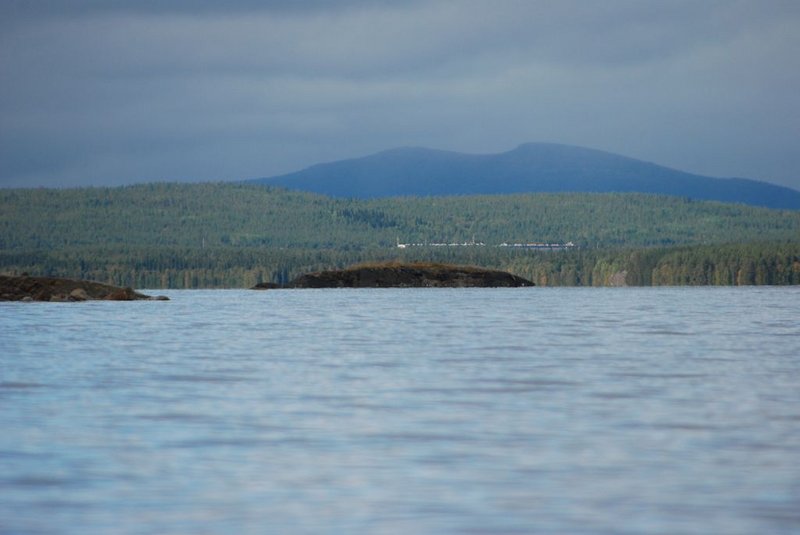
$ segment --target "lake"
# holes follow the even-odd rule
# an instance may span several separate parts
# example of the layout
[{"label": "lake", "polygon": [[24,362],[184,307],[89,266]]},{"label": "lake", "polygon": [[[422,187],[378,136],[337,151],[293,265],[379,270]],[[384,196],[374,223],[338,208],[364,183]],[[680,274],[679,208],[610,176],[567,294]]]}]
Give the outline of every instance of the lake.
[{"label": "lake", "polygon": [[366,533],[371,534],[509,533],[754,534],[800,532],[800,287],[751,287],[747,288],[599,288],[154,291],[172,298],[167,302],[0,303],[0,534]]}]

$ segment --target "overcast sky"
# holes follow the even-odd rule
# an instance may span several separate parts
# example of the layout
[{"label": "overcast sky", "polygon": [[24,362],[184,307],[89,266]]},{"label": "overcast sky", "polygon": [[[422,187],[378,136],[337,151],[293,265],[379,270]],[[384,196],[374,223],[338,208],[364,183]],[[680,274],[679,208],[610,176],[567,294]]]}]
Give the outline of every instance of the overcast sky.
[{"label": "overcast sky", "polygon": [[365,155],[397,146],[417,146],[477,153],[503,152],[527,141],[557,142],[601,149],[701,174],[755,178],[800,189],[800,1],[794,0],[589,0],[251,1],[129,0],[1,0],[0,5],[0,186],[114,185],[147,181],[216,181],[272,176],[321,162]]}]

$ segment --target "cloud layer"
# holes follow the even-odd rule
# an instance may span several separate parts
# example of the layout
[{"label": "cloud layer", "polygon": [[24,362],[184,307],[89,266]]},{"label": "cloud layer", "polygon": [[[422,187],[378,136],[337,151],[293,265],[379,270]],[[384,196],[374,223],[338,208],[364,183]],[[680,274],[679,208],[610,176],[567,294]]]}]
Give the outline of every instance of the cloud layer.
[{"label": "cloud layer", "polygon": [[527,141],[553,141],[599,148],[699,173],[758,178],[800,188],[800,34],[800,4],[792,1],[697,1],[645,2],[630,0],[537,2],[476,0],[408,2],[329,1],[295,2],[81,1],[2,4],[0,12],[0,186],[65,186],[161,180],[221,180],[271,176],[323,161],[361,155],[405,144],[472,152],[497,152]]}]

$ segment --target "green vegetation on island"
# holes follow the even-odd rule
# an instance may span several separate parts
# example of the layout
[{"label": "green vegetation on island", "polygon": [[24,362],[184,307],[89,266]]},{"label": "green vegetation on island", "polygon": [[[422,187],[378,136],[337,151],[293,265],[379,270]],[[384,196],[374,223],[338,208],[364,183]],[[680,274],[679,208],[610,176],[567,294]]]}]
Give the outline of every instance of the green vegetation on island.
[{"label": "green vegetation on island", "polygon": [[492,287],[524,287],[535,286],[532,282],[518,276],[503,271],[464,266],[426,262],[403,263],[399,262],[380,262],[355,265],[345,269],[321,271],[302,275],[288,284],[289,288],[406,288],[415,287],[438,288]]}]

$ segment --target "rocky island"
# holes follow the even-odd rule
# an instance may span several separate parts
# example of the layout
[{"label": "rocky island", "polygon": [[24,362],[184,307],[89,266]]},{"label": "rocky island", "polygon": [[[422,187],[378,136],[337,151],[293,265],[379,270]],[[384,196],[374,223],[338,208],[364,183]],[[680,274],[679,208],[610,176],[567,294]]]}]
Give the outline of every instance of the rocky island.
[{"label": "rocky island", "polygon": [[152,297],[135,291],[131,288],[126,288],[90,281],[62,278],[0,275],[0,301],[30,301],[73,302],[95,300],[129,301],[138,300],[169,300],[165,296]]},{"label": "rocky island", "polygon": [[341,270],[322,271],[303,275],[292,281],[287,287],[294,288],[372,288],[427,287],[458,288],[473,287],[520,287],[535,286],[533,282],[506,272],[472,267],[430,263],[382,263],[358,265]]}]

